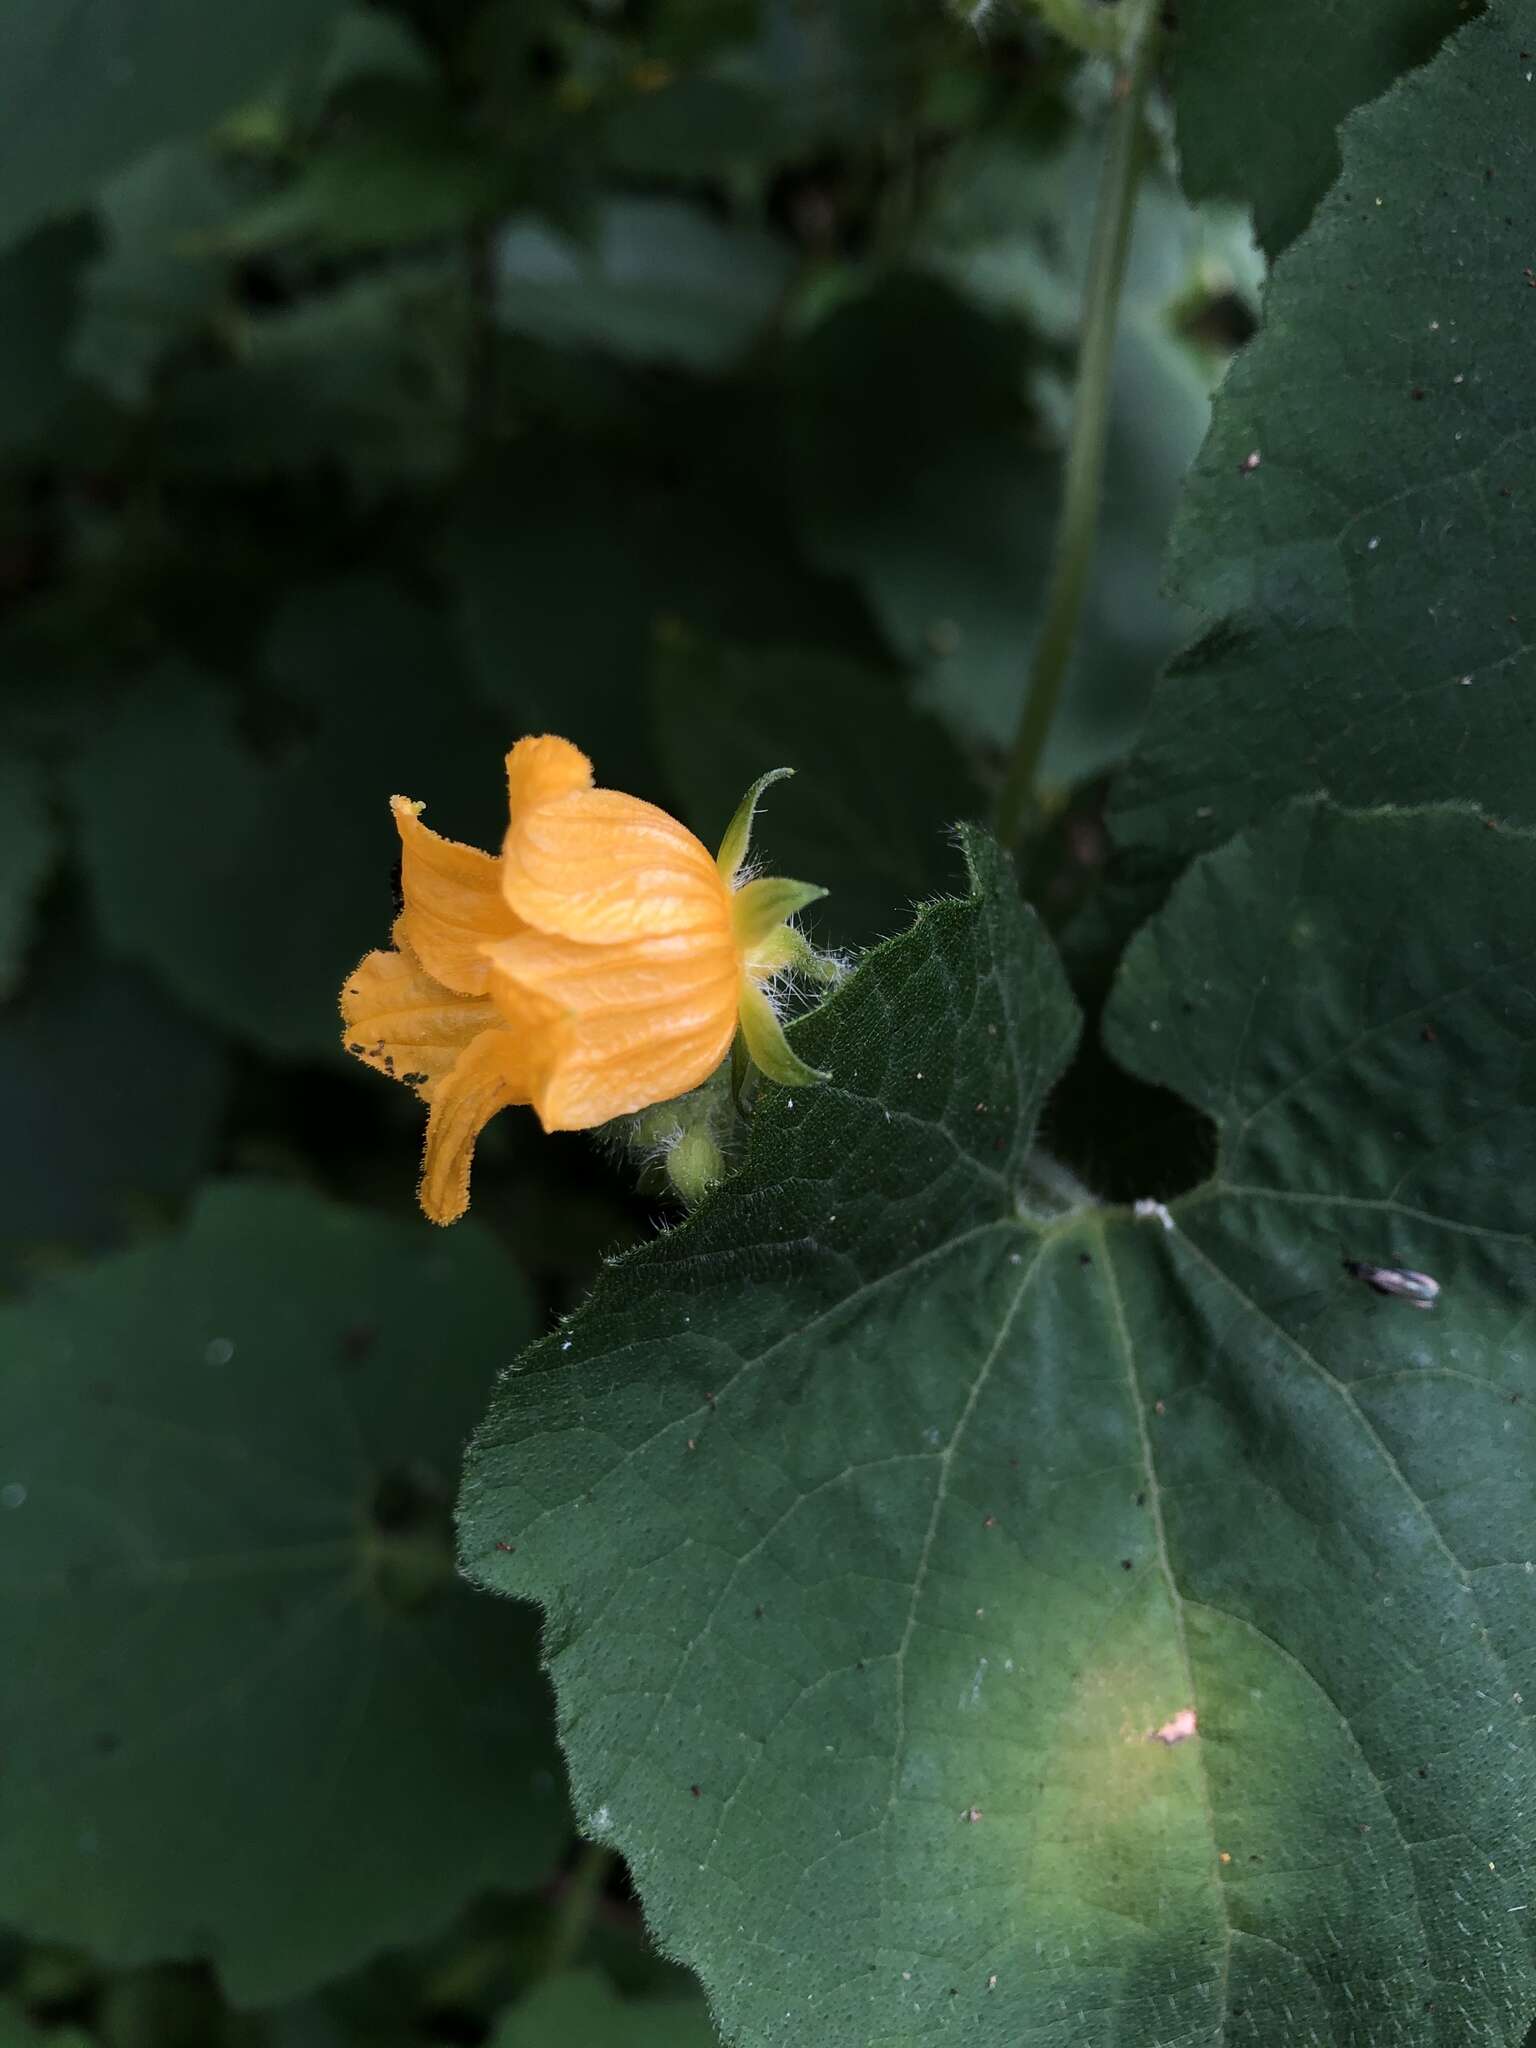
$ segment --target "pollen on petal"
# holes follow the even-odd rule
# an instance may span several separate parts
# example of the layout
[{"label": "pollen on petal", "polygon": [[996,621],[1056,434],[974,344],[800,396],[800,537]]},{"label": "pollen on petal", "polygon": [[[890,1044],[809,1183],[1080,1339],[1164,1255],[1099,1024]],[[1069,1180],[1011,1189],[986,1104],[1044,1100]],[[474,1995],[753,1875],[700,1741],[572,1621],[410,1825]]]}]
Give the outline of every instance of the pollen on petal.
[{"label": "pollen on petal", "polygon": [[345,1048],[366,1064],[414,1087],[425,1099],[434,1083],[450,1070],[468,1043],[500,1020],[488,997],[464,997],[438,983],[408,952],[379,950],[369,953],[346,980],[340,998]]}]

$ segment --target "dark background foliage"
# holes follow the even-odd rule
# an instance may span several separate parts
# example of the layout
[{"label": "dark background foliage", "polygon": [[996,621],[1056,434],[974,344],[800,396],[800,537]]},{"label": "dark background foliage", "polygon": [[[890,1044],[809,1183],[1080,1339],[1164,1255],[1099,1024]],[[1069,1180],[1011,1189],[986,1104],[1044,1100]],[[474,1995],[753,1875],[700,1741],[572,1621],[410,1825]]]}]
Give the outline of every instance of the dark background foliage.
[{"label": "dark background foliage", "polygon": [[[392,917],[390,793],[422,798],[437,829],[491,846],[501,830],[501,753],[523,731],[557,729],[591,752],[601,781],[659,800],[711,838],[762,768],[794,764],[762,827],[775,867],[828,884],[817,936],[852,949],[903,927],[913,904],[958,884],[950,827],[988,814],[1027,669],[1051,547],[1100,138],[1111,94],[1111,4],[946,9],[935,0],[283,0],[258,8],[24,0],[0,24],[0,1081],[7,1161],[0,1202],[6,1340],[38,1433],[25,1481],[0,1470],[1,1525],[39,1513],[47,1471],[112,1514],[123,1579],[49,1545],[5,1563],[26,1651],[52,1674],[14,1738],[28,1770],[0,1851],[0,2038],[171,2044],[712,2039],[691,1980],[649,1951],[622,1871],[580,1860],[531,1623],[477,1648],[487,1598],[452,1585],[446,1519],[458,1446],[497,1367],[584,1292],[604,1252],[652,1231],[656,1211],[594,1147],[505,1116],[482,1141],[473,1225],[434,1240],[412,1206],[419,1106],[341,1055],[335,991]],[[1031,894],[1058,925],[1077,914],[1104,864],[1103,788],[1136,735],[1156,670],[1193,624],[1160,590],[1161,549],[1226,356],[1252,330],[1263,264],[1236,207],[1184,198],[1172,172],[1172,111],[1160,105],[1126,286],[1098,563],[1047,777],[1063,806],[1031,862]],[[1418,4],[1353,65],[1308,154],[1261,135],[1239,168],[1199,96],[1250,61],[1188,7],[1197,193],[1252,201],[1273,254],[1334,174],[1333,122],[1431,47],[1457,10]],[[1089,1083],[1059,1109],[1059,1145],[1111,1184],[1104,1103]],[[1148,1146],[1176,1182],[1186,1133],[1141,1104]],[[580,1959],[565,1937],[592,1885],[601,1894]]]}]

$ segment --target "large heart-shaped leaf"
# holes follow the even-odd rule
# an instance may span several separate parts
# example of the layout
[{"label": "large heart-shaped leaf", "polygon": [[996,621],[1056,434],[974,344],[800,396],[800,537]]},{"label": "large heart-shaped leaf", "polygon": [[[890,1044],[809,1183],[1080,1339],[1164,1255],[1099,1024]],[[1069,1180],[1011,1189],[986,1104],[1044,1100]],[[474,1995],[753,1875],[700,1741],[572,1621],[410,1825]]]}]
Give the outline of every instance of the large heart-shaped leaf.
[{"label": "large heart-shaped leaf", "polygon": [[1520,198],[1536,179],[1534,0],[1507,0],[1345,129],[1345,174],[1270,286],[1264,331],[1235,364],[1217,400],[1213,427],[1194,471],[1174,540],[1171,579],[1177,595],[1222,620],[1171,666],[1110,811],[1123,879],[1155,899],[1192,854],[1263,816],[1276,801],[1322,789],[1351,804],[1461,798],[1522,822],[1536,817],[1530,766],[1536,731],[1530,568],[1536,552],[1536,418],[1530,372],[1536,341],[1536,253]]},{"label": "large heart-shaped leaf", "polygon": [[1173,73],[1182,177],[1191,196],[1240,198],[1252,204],[1258,238],[1274,256],[1302,229],[1339,168],[1337,127],[1354,108],[1385,90],[1400,73],[1428,59],[1444,36],[1467,19],[1467,0],[1363,0],[1342,9],[1328,0],[1307,0],[1281,8],[1256,0],[1184,0],[1178,11]]},{"label": "large heart-shaped leaf", "polygon": [[1200,864],[1132,954],[1111,1011],[1112,1044],[1143,1077],[1178,1086],[1220,1124],[1219,1173],[1168,1212],[1102,1209],[1030,1151],[1037,1112],[1078,1028],[1055,958],[993,852],[975,847],[976,894],[923,912],[913,932],[877,951],[796,1039],[832,1081],[760,1101],[748,1168],[688,1223],[610,1271],[587,1307],[504,1381],[470,1457],[462,1503],[465,1557],[484,1584],[538,1596],[583,1825],[628,1854],[661,1941],[699,1968],[728,2039],[890,2048],[963,2032],[978,2043],[1436,2044],[1519,2041],[1536,2000],[1528,1920],[1536,1645],[1536,1437],[1530,1136],[1536,1125],[1536,846],[1457,813],[1350,815],[1303,806]]},{"label": "large heart-shaped leaf", "polygon": [[0,1317],[0,1629],[17,1682],[4,1688],[0,1828],[0,1915],[39,1937],[82,1943],[111,1964],[206,1955],[241,2003],[287,1997],[387,1946],[435,1929],[480,1888],[538,1881],[563,1839],[565,1808],[527,1621],[472,1595],[454,1575],[445,1502],[460,1443],[497,1365],[529,1327],[525,1288],[492,1239],[470,1230],[445,1241],[284,1190],[231,1186],[206,1195],[185,1232],[56,1282]]}]

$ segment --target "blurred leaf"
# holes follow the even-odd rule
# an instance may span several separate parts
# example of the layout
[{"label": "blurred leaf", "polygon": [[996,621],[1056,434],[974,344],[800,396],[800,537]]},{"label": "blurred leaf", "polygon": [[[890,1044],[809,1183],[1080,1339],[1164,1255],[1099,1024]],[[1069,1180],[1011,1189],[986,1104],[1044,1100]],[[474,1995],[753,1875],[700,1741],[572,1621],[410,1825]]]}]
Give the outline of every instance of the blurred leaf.
[{"label": "blurred leaf", "polygon": [[[654,634],[663,623],[680,620],[695,630],[758,646],[815,645],[864,654],[878,645],[851,591],[805,566],[773,493],[774,479],[752,450],[735,448],[730,434],[745,409],[737,393],[718,429],[695,399],[692,411],[663,416],[661,460],[643,461],[613,445],[591,456],[565,438],[530,436],[478,482],[451,537],[448,568],[458,594],[466,654],[482,696],[516,732],[545,729],[561,732],[593,755],[601,782],[661,795],[653,745],[649,677]],[[664,427],[691,421],[700,445],[684,467],[671,461]]]},{"label": "blurred leaf", "polygon": [[104,178],[159,143],[193,134],[206,127],[240,98],[268,81],[292,56],[320,37],[339,12],[340,0],[262,0],[260,7],[210,7],[200,0],[63,0],[57,5],[12,5],[0,13],[0,245],[13,240],[31,224],[81,204]]},{"label": "blurred leaf", "polygon": [[409,86],[432,85],[437,75],[431,58],[403,19],[363,0],[343,8],[316,83],[325,99],[363,81],[385,79]]},{"label": "blurred leaf", "polygon": [[[802,344],[794,376],[791,442],[805,519],[821,560],[858,576],[901,658],[923,676],[923,699],[963,733],[1001,748],[1012,735],[1055,542],[1061,458],[1070,408],[1068,358],[1055,368],[1032,334],[1066,349],[1075,345],[1099,150],[1090,135],[1063,154],[1033,155],[1015,145],[976,147],[949,166],[917,250],[930,279],[891,279],[844,306]],[[1134,738],[1158,666],[1178,642],[1182,617],[1161,593],[1161,557],[1181,481],[1207,426],[1213,366],[1177,333],[1176,318],[1191,290],[1253,289],[1252,264],[1228,221],[1201,221],[1164,184],[1150,180],[1137,214],[1117,353],[1103,518],[1076,659],[1046,759],[1049,780],[1071,786],[1116,763]]]},{"label": "blurred leaf", "polygon": [[71,393],[69,346],[79,300],[82,272],[94,246],[95,237],[87,224],[75,222],[42,229],[19,246],[0,254],[0,457],[36,452],[46,441]]},{"label": "blurred leaf", "polygon": [[50,807],[48,781],[40,765],[23,754],[12,752],[0,757],[0,1005],[10,997],[21,979],[39,897],[52,871],[58,852],[58,835]]},{"label": "blurred leaf", "polygon": [[1157,898],[1186,861],[1289,796],[1325,789],[1346,803],[1413,803],[1455,797],[1521,821],[1536,819],[1530,566],[1536,551],[1536,494],[1526,377],[1536,322],[1529,239],[1510,203],[1536,179],[1535,101],[1518,50],[1536,48],[1536,10],[1525,0],[1465,29],[1435,62],[1348,124],[1343,178],[1272,283],[1264,329],[1232,367],[1184,500],[1172,547],[1170,581],[1179,598],[1220,620],[1172,664],[1154,699],[1143,737],[1114,793],[1109,816],[1130,918]]},{"label": "blurred leaf", "polygon": [[701,1996],[691,2000],[624,2001],[599,1973],[575,1970],[540,1984],[506,2017],[490,2040],[489,2048],[611,2048],[715,2048],[718,2039]]},{"label": "blurred leaf", "polygon": [[240,201],[235,181],[205,143],[172,143],[150,153],[110,181],[101,196],[99,212],[105,248],[86,273],[83,311],[72,354],[75,368],[127,406],[145,403],[154,372],[166,348],[209,319],[227,290],[226,262],[209,253],[204,239],[227,220]]},{"label": "blurred leaf", "polygon": [[321,254],[346,254],[406,245],[461,232],[471,223],[492,216],[511,194],[508,162],[468,133],[427,95],[413,94],[408,102],[387,107],[390,118],[357,123],[307,156],[292,182],[232,220],[217,237],[220,249],[247,254],[294,243]]},{"label": "blurred leaf", "polygon": [[631,178],[679,180],[726,178],[743,169],[763,170],[773,159],[782,134],[775,108],[759,92],[729,78],[679,77],[656,90],[634,93],[607,114],[603,150],[610,165]]},{"label": "blurred leaf", "polygon": [[623,199],[605,206],[590,250],[528,218],[506,229],[497,247],[497,318],[506,329],[555,345],[598,347],[632,361],[676,364],[698,371],[722,371],[739,358],[775,311],[793,274],[792,259],[778,244],[757,230],[719,227],[702,210],[675,200]]},{"label": "blurred leaf", "polygon": [[112,1963],[206,1954],[237,2003],[276,2000],[440,1923],[482,1887],[536,1882],[557,1853],[567,1824],[531,1626],[469,1593],[453,1572],[444,1487],[495,1370],[531,1319],[524,1288],[502,1249],[470,1225],[447,1237],[346,1212],[294,1191],[232,1184],[207,1193],[184,1232],[53,1285],[1,1315],[5,1637],[29,1678],[5,1700],[7,1772],[0,1786],[0,1909],[32,1933],[84,1942]]},{"label": "blurred leaf", "polygon": [[118,1237],[147,1204],[184,1196],[209,1161],[226,1100],[226,1064],[218,1047],[139,970],[103,961],[76,924],[66,924],[51,932],[21,994],[0,1008],[0,1126],[6,1133],[6,1173],[0,1177],[0,1285],[17,1287],[40,1255],[98,1247]]},{"label": "blurred leaf", "polygon": [[364,492],[437,481],[459,462],[464,448],[466,313],[461,279],[435,264],[401,266],[361,276],[281,311],[249,319],[238,333],[237,360],[227,366],[190,372],[178,381],[162,408],[163,458],[174,472],[239,477],[339,466]]},{"label": "blurred leaf", "polygon": [[947,734],[933,719],[910,709],[904,679],[809,649],[757,651],[718,647],[679,633],[661,636],[654,668],[662,753],[672,784],[683,798],[683,814],[711,847],[717,844],[745,789],[770,767],[792,765],[795,781],[773,791],[756,839],[769,870],[821,884],[832,893],[804,918],[824,944],[866,945],[904,924],[914,903],[945,891],[955,880],[956,856],[946,833],[982,809],[980,796]]},{"label": "blurred leaf", "polygon": [[126,695],[70,769],[81,853],[110,943],[157,968],[188,1002],[242,1040],[289,1054],[340,1053],[337,999],[342,980],[365,950],[387,942],[397,841],[387,810],[391,793],[419,795],[435,828],[490,847],[506,829],[502,756],[512,737],[467,698],[445,622],[382,582],[362,579],[295,592],[274,624],[266,660],[280,697],[269,713],[278,723],[263,745],[242,729],[243,701],[233,689],[184,665],[165,664]]},{"label": "blurred leaf", "polygon": [[1266,0],[1180,0],[1174,44],[1174,94],[1183,180],[1192,198],[1233,198],[1252,205],[1258,238],[1273,258],[1302,230],[1339,171],[1338,127],[1352,110],[1385,91],[1400,74],[1428,60],[1446,35],[1467,20],[1470,0],[1365,0],[1342,9],[1330,0],[1300,0],[1300,4],[1278,9]]},{"label": "blurred leaf", "polygon": [[35,2024],[21,2007],[6,2000],[0,2000],[0,2048],[91,2048],[89,2037],[72,2026],[55,2028]]},{"label": "blurred leaf", "polygon": [[[1036,1118],[1079,1027],[1058,963],[995,848],[971,839],[975,894],[930,908],[794,1031],[796,1049],[832,1073],[824,1088],[758,1097],[747,1167],[681,1226],[605,1272],[588,1305],[501,1381],[469,1455],[460,1507],[465,1561],[485,1585],[539,1598],[582,1828],[630,1856],[656,1938],[696,1968],[738,2048],[809,2034],[824,2048],[930,2043],[940,2028],[993,2048],[1057,2039],[1437,2048],[1449,1996],[1457,2039],[1518,2042],[1536,1998],[1528,1808],[1536,1789],[1536,1579],[1527,1573],[1536,1446],[1532,1133],[1536,1120],[1536,839],[1490,835],[1463,812],[1353,815],[1302,805],[1198,865],[1132,950],[1109,1017],[1111,1046],[1141,1078],[1177,1087],[1221,1126],[1218,1173],[1163,1214],[1104,1208],[1032,1150]],[[1441,1287],[1430,1314],[1343,1271],[1345,1258],[1430,1273]]]}]

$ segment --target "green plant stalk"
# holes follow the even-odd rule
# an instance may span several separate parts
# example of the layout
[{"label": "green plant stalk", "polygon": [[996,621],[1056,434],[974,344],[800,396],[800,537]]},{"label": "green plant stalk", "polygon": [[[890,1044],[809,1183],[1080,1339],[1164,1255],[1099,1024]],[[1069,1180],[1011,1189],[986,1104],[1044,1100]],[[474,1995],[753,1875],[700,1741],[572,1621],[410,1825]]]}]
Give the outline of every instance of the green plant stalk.
[{"label": "green plant stalk", "polygon": [[1120,51],[1122,31],[1116,10],[1093,5],[1091,0],[1032,0],[1034,10],[1051,31],[1077,49],[1091,55],[1115,55]]},{"label": "green plant stalk", "polygon": [[581,1955],[614,1858],[611,1851],[597,1843],[584,1844],[557,1907],[541,1969],[545,1977],[554,1977],[569,1968]]},{"label": "green plant stalk", "polygon": [[1159,29],[1154,5],[1148,7],[1130,50],[1130,61],[1111,116],[1091,238],[1072,421],[1064,471],[1062,504],[1044,616],[998,806],[997,833],[1005,847],[1015,848],[1037,808],[1037,777],[1074,647],[1097,535],[1111,403],[1111,378],[1120,297],[1145,150],[1143,114],[1156,59]]}]

